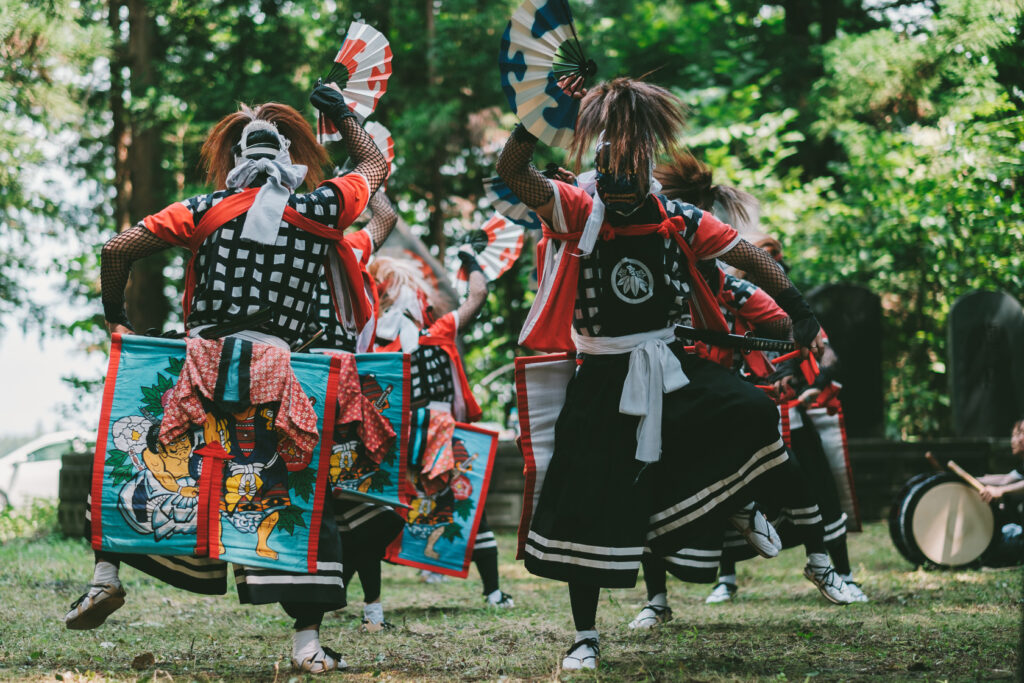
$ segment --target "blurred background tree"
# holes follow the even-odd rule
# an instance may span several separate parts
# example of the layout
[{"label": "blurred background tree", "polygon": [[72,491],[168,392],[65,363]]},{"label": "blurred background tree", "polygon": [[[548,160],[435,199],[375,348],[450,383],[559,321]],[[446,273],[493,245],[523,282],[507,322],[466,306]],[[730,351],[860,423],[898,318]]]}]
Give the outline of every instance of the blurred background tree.
[{"label": "blurred background tree", "polygon": [[[638,75],[673,89],[692,107],[690,129],[684,142],[715,168],[717,181],[746,189],[761,199],[763,229],[781,238],[801,288],[842,280],[864,284],[883,297],[889,436],[913,437],[950,433],[945,363],[945,322],[953,299],[975,287],[998,288],[1024,299],[1021,226],[1024,129],[1024,10],[1019,0],[708,0],[668,3],[645,0],[571,1],[583,42],[599,65],[599,78]],[[388,190],[405,218],[439,258],[459,235],[485,220],[482,183],[515,120],[499,88],[496,59],[499,35],[517,3],[506,0],[378,0],[371,3],[319,0],[79,0],[50,0],[32,5],[0,0],[0,102],[13,125],[0,126],[0,229],[0,307],[27,311],[33,302],[16,291],[29,261],[25,227],[35,219],[65,231],[81,246],[76,257],[60,263],[84,318],[68,327],[102,341],[98,294],[97,248],[108,236],[173,201],[205,190],[197,153],[211,125],[241,102],[283,101],[314,117],[306,98],[316,78],[326,72],[351,19],[363,18],[390,37],[395,71],[376,117],[392,130],[398,160]],[[509,407],[515,340],[531,298],[532,255],[529,242],[519,263],[497,283],[480,322],[470,334],[466,362],[492,419],[502,419]],[[180,325],[176,300],[183,254],[169,251],[136,268],[129,298],[130,314],[140,328]],[[40,186],[56,164],[74,193]],[[562,151],[542,149],[538,161],[563,161]]]}]

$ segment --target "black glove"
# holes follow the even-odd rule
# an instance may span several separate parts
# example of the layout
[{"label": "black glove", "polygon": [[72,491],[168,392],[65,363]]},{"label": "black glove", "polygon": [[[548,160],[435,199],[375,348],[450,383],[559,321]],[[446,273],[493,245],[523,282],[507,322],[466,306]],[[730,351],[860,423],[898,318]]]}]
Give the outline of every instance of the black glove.
[{"label": "black glove", "polygon": [[322,113],[337,126],[347,117],[358,118],[347,105],[341,92],[324,84],[318,84],[311,93],[310,100],[314,107]]},{"label": "black glove", "polygon": [[122,325],[133,331],[135,330],[129,321],[128,317],[123,305],[119,308],[104,304],[104,318],[107,323],[111,325]]},{"label": "black glove", "polygon": [[469,249],[461,249],[457,252],[457,256],[460,260],[463,268],[465,268],[467,272],[467,276],[473,272],[476,271],[483,273],[482,269],[474,254],[470,253]]},{"label": "black glove", "polygon": [[538,138],[527,130],[527,129],[521,122],[512,130],[511,139],[524,144],[535,144],[538,142]]},{"label": "black glove", "polygon": [[779,306],[789,315],[793,322],[793,336],[797,344],[803,347],[809,347],[816,337],[821,328],[809,306],[798,289],[794,286],[790,286],[778,295],[774,297]]}]

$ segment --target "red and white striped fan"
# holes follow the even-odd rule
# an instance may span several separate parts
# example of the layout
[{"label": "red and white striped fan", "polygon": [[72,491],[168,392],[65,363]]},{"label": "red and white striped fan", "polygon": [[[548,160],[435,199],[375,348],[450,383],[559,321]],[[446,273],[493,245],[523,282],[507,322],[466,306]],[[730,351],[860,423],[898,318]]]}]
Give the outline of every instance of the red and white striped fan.
[{"label": "red and white striped fan", "polygon": [[[477,261],[489,281],[493,281],[509,270],[521,253],[524,241],[524,228],[514,221],[496,212],[477,230],[470,232],[469,243],[476,254]],[[465,269],[460,268],[457,273],[458,289],[463,289],[468,280]]]},{"label": "red and white striped fan", "polygon": [[[332,84],[342,92],[346,102],[362,123],[373,113],[380,99],[387,89],[387,83],[392,71],[392,54],[388,40],[379,31],[362,22],[352,22],[328,76],[323,79],[325,83]],[[319,115],[317,137],[321,143],[340,140],[341,135],[332,122]]]},{"label": "red and white striped fan", "polygon": [[388,165],[388,175],[390,176],[393,169],[393,164],[395,156],[394,147],[394,140],[389,130],[382,124],[375,122],[370,122],[365,125],[365,130],[372,138],[387,161]]}]

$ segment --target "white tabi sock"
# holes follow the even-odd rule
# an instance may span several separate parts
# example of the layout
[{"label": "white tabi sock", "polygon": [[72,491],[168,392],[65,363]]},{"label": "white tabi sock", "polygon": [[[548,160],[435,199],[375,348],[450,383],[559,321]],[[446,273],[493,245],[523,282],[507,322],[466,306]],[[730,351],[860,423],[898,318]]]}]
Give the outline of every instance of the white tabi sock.
[{"label": "white tabi sock", "polygon": [[733,574],[729,575],[720,575],[718,578],[718,582],[727,584],[736,585],[736,576]]},{"label": "white tabi sock", "polygon": [[575,637],[575,642],[579,642],[586,639],[591,638],[595,640],[595,641],[599,641],[599,635],[597,630],[587,630],[583,631],[577,631]]},{"label": "white tabi sock", "polygon": [[667,607],[667,594],[663,592],[656,595],[648,601],[648,604],[653,605],[659,607]]},{"label": "white tabi sock", "polygon": [[840,575],[840,579],[841,577],[845,583],[856,583],[853,577],[852,573],[850,574],[844,575]]},{"label": "white tabi sock", "polygon": [[382,603],[378,602],[375,602],[364,605],[364,619],[370,623],[377,624],[383,623],[384,619],[384,615]]},{"label": "white tabi sock", "polygon": [[826,568],[830,566],[830,563],[827,554],[823,553],[807,553],[807,564],[811,566],[822,568]]},{"label": "white tabi sock", "polygon": [[93,584],[105,585],[106,584],[119,584],[119,572],[118,567],[109,562],[102,560],[98,560],[94,567]]},{"label": "white tabi sock", "polygon": [[292,655],[293,659],[300,663],[308,658],[313,657],[319,653],[321,649],[318,630],[314,629],[307,629],[305,630],[295,631],[293,635],[293,646]]},{"label": "white tabi sock", "polygon": [[488,603],[494,605],[501,601],[502,596],[502,592],[500,589],[496,589],[496,590],[487,595],[486,599]]}]

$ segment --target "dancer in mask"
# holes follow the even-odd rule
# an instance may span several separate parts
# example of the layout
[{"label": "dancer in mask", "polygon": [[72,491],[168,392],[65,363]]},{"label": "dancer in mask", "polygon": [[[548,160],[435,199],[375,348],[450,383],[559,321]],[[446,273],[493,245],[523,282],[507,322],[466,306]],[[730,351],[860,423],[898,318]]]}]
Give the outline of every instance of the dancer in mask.
[{"label": "dancer in mask", "polygon": [[[381,351],[401,351],[412,355],[411,409],[430,411],[425,442],[432,443],[456,422],[479,421],[481,412],[472,393],[456,343],[459,334],[469,328],[486,301],[487,281],[471,249],[465,246],[458,253],[463,268],[467,271],[469,290],[466,298],[454,311],[438,316],[441,306],[436,289],[427,282],[417,263],[408,260],[385,257],[377,258],[370,267],[379,288],[381,314],[377,332]],[[500,589],[497,542],[483,515],[478,527],[473,547],[472,559],[480,574],[485,604],[500,608],[514,608],[514,600]],[[447,483],[459,465],[453,458],[447,466],[443,457],[421,464],[423,470],[416,475],[416,488],[430,500],[430,509],[415,511],[430,516],[446,515],[455,501]],[[440,539],[441,529],[435,529],[427,540],[427,553]],[[427,579],[441,575],[426,572]]]},{"label": "dancer in mask", "polygon": [[[786,507],[781,511],[783,518],[771,517],[781,535],[784,548],[803,543],[807,552],[808,562],[805,574],[830,602],[841,604],[866,600],[851,576],[845,538],[846,517],[841,510],[835,484],[819,440],[808,420],[790,432],[792,449],[796,456],[792,466],[801,468],[789,481]],[[702,210],[714,209],[716,213],[749,230],[756,226],[759,207],[755,197],[735,188],[712,184],[712,170],[688,153],[680,152],[673,156],[672,162],[656,167],[654,175],[668,199],[690,202]],[[728,274],[714,262],[703,262],[700,268],[717,300],[731,332],[740,335],[752,333],[762,337],[787,339],[791,337],[790,319],[764,291],[752,283]],[[633,629],[650,628],[671,618],[671,610],[666,607],[666,572],[673,568],[660,558],[647,554],[643,563],[649,601],[630,624]],[[793,373],[790,363],[780,372],[770,361],[772,354],[753,351],[748,353],[735,352],[719,360],[726,366],[757,384],[766,384],[770,378],[791,377]],[[751,556],[741,540],[727,539],[716,585],[707,600],[709,604],[731,600],[736,592],[735,561]],[[821,367],[833,367],[825,361],[835,357],[827,347]],[[818,379],[824,383],[831,372],[823,370]],[[817,394],[801,396],[809,406]],[[826,552],[834,559],[837,569],[827,561]],[[780,256],[769,253],[777,262]]]},{"label": "dancer in mask", "polygon": [[686,353],[674,337],[673,324],[689,306],[698,325],[725,331],[725,320],[696,267],[700,261],[718,258],[753,272],[793,320],[797,345],[809,351],[820,347],[820,328],[802,297],[775,262],[709,213],[690,205],[660,199],[651,192],[655,155],[672,147],[684,123],[681,103],[664,88],[622,77],[595,87],[584,95],[581,80],[563,84],[567,91],[582,98],[570,154],[576,163],[593,148],[598,190],[593,198],[584,190],[544,176],[530,163],[537,138],[518,125],[499,157],[496,170],[513,192],[546,222],[538,293],[519,342],[541,351],[577,350],[579,366],[569,384],[554,435],[554,449],[524,548],[529,572],[568,582],[576,636],[561,665],[566,669],[595,668],[600,654],[596,615],[600,587],[633,587],[645,547],[660,556],[691,549],[685,561],[705,570],[712,582],[720,553],[723,523],[731,521],[765,557],[777,554],[778,545],[765,518],[750,505],[753,500],[770,499],[788,456],[778,431],[778,414],[769,398],[716,363]]},{"label": "dancer in mask", "polygon": [[[338,325],[350,339],[365,338],[366,326],[372,326],[373,312],[353,251],[342,237],[345,228],[355,220],[387,175],[387,161],[359,124],[337,89],[318,85],[309,100],[340,129],[355,166],[350,174],[320,182],[328,157],[301,114],[289,106],[271,102],[252,108],[244,106],[215,125],[201,151],[214,191],[175,203],[110,240],[103,248],[101,271],[105,320],[111,333],[133,333],[124,308],[124,291],[133,261],[172,246],[187,247],[193,254],[186,274],[183,319],[190,338],[209,326],[235,323],[233,336],[248,343],[288,349],[300,346],[320,329],[311,296],[320,281],[328,280],[345,316],[338,315]],[[279,602],[294,621],[292,660],[294,667],[313,674],[346,666],[338,654],[319,645],[319,629],[324,611],[344,606],[340,542],[331,514],[323,514],[315,576],[236,566],[235,576],[241,602],[257,604]],[[94,629],[124,603],[125,593],[118,577],[121,559],[173,585],[212,595],[226,591],[226,564],[214,559],[97,553],[92,584],[64,618],[68,629]],[[268,312],[259,324],[248,324],[255,314]],[[312,191],[299,193],[303,183]],[[329,495],[324,510],[332,510]]]}]

